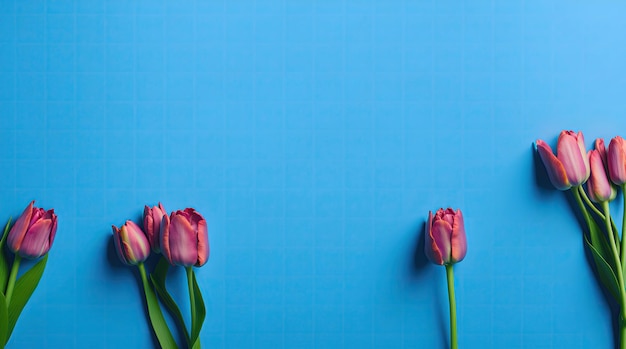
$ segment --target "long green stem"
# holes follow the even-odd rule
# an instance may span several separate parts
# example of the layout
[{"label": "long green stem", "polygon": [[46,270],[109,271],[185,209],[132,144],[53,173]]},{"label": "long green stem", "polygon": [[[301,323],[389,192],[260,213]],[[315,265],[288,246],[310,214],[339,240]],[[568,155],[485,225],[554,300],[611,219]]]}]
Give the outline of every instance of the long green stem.
[{"label": "long green stem", "polygon": [[19,268],[20,263],[21,261],[21,257],[17,254],[16,253],[14,260],[11,270],[7,286],[6,295],[6,302],[7,306],[9,305],[11,300]]},{"label": "long green stem", "polygon": [[624,233],[625,235],[626,229],[626,184],[622,184],[621,188],[622,190],[622,194],[624,202],[623,213],[622,225],[621,246],[621,260],[622,270],[626,270],[626,239]]},{"label": "long green stem", "polygon": [[[582,187],[583,186],[578,186],[576,190],[578,191],[585,202],[589,208],[591,208],[594,213],[603,220],[605,220],[605,215],[600,211],[598,209],[591,201],[586,193]],[[612,219],[611,220],[611,225],[612,229],[611,231],[617,242],[618,239],[619,241],[619,232],[617,227]],[[619,244],[618,247],[618,252],[622,253],[621,251],[621,247]]]},{"label": "long green stem", "polygon": [[156,295],[151,285],[148,281],[148,279],[143,262],[137,265],[139,270],[146,299],[146,303],[149,317],[151,322],[152,328],[162,349],[177,349],[178,347],[164,318]]},{"label": "long green stem", "polygon": [[[191,266],[185,267],[187,277],[189,293],[191,312],[191,329],[190,333],[193,333],[193,329],[194,329],[197,323],[196,308],[196,303],[193,285],[193,270]],[[195,347],[195,342],[190,344]]]},{"label": "long green stem", "polygon": [[[614,259],[616,264],[614,264],[620,268],[616,272],[618,280],[621,298],[620,306],[620,316],[622,319],[626,319],[626,292],[624,288],[624,278],[618,251],[617,252],[616,241],[610,236],[613,234],[609,234],[609,240],[613,254]],[[605,217],[604,221],[608,232],[612,229],[611,225],[610,212],[608,201],[604,201],[602,205]]]},{"label": "long green stem", "polygon": [[454,284],[454,279],[453,264],[445,264],[446,271],[448,288],[449,301],[450,313],[450,343],[451,349],[458,349],[457,331],[456,310],[456,306]]}]

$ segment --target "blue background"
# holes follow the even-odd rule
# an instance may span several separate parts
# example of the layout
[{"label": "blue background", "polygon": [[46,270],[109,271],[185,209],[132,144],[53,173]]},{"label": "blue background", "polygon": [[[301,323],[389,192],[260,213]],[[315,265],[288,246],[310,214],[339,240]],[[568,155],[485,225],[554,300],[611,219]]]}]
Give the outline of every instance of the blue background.
[{"label": "blue background", "polygon": [[[584,130],[589,146],[595,137],[612,137],[626,127],[626,6],[623,2],[545,1],[346,1],[149,1],[0,1],[0,211],[2,220],[19,214],[31,199],[59,214],[59,229],[42,282],[22,314],[10,343],[10,348],[141,348],[153,346],[135,268],[123,267],[111,253],[110,226],[139,218],[144,205],[162,201],[168,211],[193,206],[208,218],[211,260],[197,271],[208,313],[201,337],[205,348],[445,348],[447,341],[447,300],[444,269],[425,262],[419,238],[429,210],[450,206],[464,210],[469,245],[468,258],[456,267],[459,334],[463,348],[612,348],[614,319],[583,252],[581,234],[565,196],[550,187],[531,149],[537,137],[553,144],[560,129]],[[186,290],[181,272],[172,276],[170,287],[186,310]]]}]

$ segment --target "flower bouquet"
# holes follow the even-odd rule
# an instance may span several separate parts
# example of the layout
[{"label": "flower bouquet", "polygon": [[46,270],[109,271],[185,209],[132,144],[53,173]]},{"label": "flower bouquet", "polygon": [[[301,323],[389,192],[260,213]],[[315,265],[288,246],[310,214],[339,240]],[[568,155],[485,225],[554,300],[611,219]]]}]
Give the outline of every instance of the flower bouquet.
[{"label": "flower bouquet", "polygon": [[[541,140],[536,140],[536,149],[544,164],[551,182],[558,190],[570,192],[587,228],[583,231],[584,244],[590,253],[600,282],[619,306],[619,310],[620,348],[626,349],[626,287],[623,274],[626,270],[626,241],[624,229],[626,229],[626,171],[626,142],[619,136],[612,139],[607,150],[603,139],[596,139],[594,149],[587,153],[582,132],[562,131],[558,138],[556,156],[547,143]],[[618,188],[622,190],[625,211],[622,217],[621,234],[611,214],[610,202],[616,198]]]}]

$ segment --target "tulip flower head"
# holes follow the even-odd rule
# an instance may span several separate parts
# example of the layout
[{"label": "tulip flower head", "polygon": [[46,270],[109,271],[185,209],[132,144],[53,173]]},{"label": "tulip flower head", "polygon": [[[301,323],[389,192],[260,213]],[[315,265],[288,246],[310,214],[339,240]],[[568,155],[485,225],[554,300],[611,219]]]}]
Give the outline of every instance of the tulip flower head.
[{"label": "tulip flower head", "polygon": [[463,217],[461,212],[458,208],[455,212],[452,208],[439,209],[434,216],[430,210],[426,227],[425,238],[425,253],[429,260],[436,264],[440,265],[457,263],[464,259],[467,251],[467,244]]},{"label": "tulip flower head", "polygon": [[143,225],[145,233],[150,243],[152,250],[156,253],[160,253],[160,227],[164,216],[167,216],[167,213],[160,201],[158,205],[151,208],[145,205],[143,219]]},{"label": "tulip flower head", "polygon": [[119,228],[114,225],[112,226],[114,241],[117,253],[122,262],[128,265],[136,265],[145,261],[150,254],[150,244],[145,234],[137,224],[129,220]]},{"label": "tulip flower head", "polygon": [[38,258],[46,254],[51,247],[54,240],[57,228],[57,218],[53,208],[47,211],[41,208],[34,207],[34,200],[26,208],[17,220],[11,229],[7,238],[7,243],[11,251],[24,258],[33,259]]},{"label": "tulip flower head", "polygon": [[607,158],[609,174],[612,182],[617,185],[621,185],[626,184],[626,142],[621,136],[616,136],[610,141],[608,151]]},{"label": "tulip flower head", "polygon": [[616,197],[617,191],[610,181],[607,175],[607,152],[602,139],[597,139],[595,143],[595,149],[589,152],[589,158],[591,174],[587,183],[587,189],[590,199],[595,202],[600,202],[611,201]]},{"label": "tulip flower head", "polygon": [[584,138],[582,132],[562,131],[559,136],[557,143],[557,156],[553,154],[552,150],[548,144],[542,140],[537,140],[536,145],[540,156],[546,168],[550,180],[555,187],[560,190],[567,190],[573,186],[577,186],[586,182],[590,175],[590,166],[588,157],[585,149]]},{"label": "tulip flower head", "polygon": [[184,210],[179,210],[171,213],[171,217],[164,216],[161,226],[161,249],[165,257],[172,265],[191,266],[201,266],[205,264],[209,256],[209,248],[207,224],[204,218],[193,208],[187,208]]}]

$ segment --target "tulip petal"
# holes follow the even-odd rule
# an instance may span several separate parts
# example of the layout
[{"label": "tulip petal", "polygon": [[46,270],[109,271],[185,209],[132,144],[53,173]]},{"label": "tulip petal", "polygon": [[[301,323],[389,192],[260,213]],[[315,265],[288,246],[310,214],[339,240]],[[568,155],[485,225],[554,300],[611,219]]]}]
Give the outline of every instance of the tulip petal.
[{"label": "tulip petal", "polygon": [[[590,173],[590,166],[588,157],[586,155],[587,153],[585,144],[584,137],[581,131],[580,131],[576,134],[576,138],[578,145],[581,156],[582,154],[583,161],[585,165],[585,172],[586,174],[585,179],[589,177]],[[602,146],[604,146],[604,143],[602,139]]]},{"label": "tulip petal", "polygon": [[443,264],[450,262],[451,251],[452,247],[451,244],[451,240],[452,226],[447,222],[443,220],[438,220],[433,223],[431,231],[432,245],[433,251],[437,251],[441,256],[442,265]]},{"label": "tulip petal", "polygon": [[25,209],[15,223],[11,229],[7,238],[7,243],[13,253],[19,250],[23,240],[31,221],[33,210],[34,201],[31,201],[29,205]]},{"label": "tulip petal", "polygon": [[575,186],[584,183],[587,179],[589,175],[589,164],[586,158],[587,152],[581,149],[579,139],[564,131],[559,137],[557,145],[557,158],[565,169],[568,179],[572,186]]},{"label": "tulip petal", "polygon": [[149,239],[154,235],[154,218],[152,214],[152,210],[147,205],[144,207],[143,220],[143,227],[145,232]]},{"label": "tulip petal", "polygon": [[[170,218],[166,215],[164,215],[161,222],[160,229],[160,245],[162,253],[171,265],[174,265],[169,244],[170,236]],[[172,217],[174,214],[172,212]]]},{"label": "tulip petal", "polygon": [[197,222],[197,261],[195,264],[195,266],[199,267],[205,264],[209,257],[210,252],[210,248],[208,238],[208,231],[207,227],[206,220],[203,219]]},{"label": "tulip petal", "polygon": [[621,185],[626,183],[626,143],[622,137],[618,136],[610,140],[607,158],[609,173],[611,180],[617,185]]},{"label": "tulip petal", "polygon": [[126,233],[127,235],[123,241],[125,246],[129,249],[127,256],[128,256],[130,261],[135,263],[144,261],[149,255],[151,250],[150,248],[150,244],[145,234],[137,224],[132,221],[128,220],[122,228],[123,233]]},{"label": "tulip petal", "polygon": [[169,233],[170,234],[169,245],[172,260],[176,264],[184,266],[190,266],[196,264],[198,256],[197,245],[197,232],[193,230],[189,220],[185,216],[184,214],[177,214],[172,217],[170,222]]},{"label": "tulip petal", "polygon": [[38,258],[47,252],[50,247],[50,242],[49,238],[53,222],[49,219],[41,219],[36,222],[30,227],[25,235],[20,248],[19,253],[22,257],[34,259],[34,258]]},{"label": "tulip petal", "polygon": [[452,250],[451,255],[451,261],[454,263],[462,261],[466,255],[467,249],[467,244],[463,216],[461,211],[457,209],[453,226],[452,225],[451,246]]},{"label": "tulip petal", "polygon": [[542,160],[547,171],[548,176],[552,184],[559,190],[566,190],[572,187],[568,179],[565,169],[562,164],[560,160],[554,155],[549,145],[540,139],[536,141],[537,150]]},{"label": "tulip petal", "polygon": [[604,141],[601,137],[595,140],[595,142],[594,149],[598,151],[602,160],[605,170],[607,167],[607,152]]},{"label": "tulip petal", "polygon": [[51,247],[53,243],[56,235],[57,227],[57,218],[56,214],[54,214],[53,210],[49,210],[53,212],[52,213],[51,217],[52,223],[51,231],[49,237],[49,244]]},{"label": "tulip petal", "polygon": [[123,251],[122,250],[121,244],[120,229],[118,229],[114,224],[112,227],[114,243],[118,256],[123,263],[129,265],[130,265]]},{"label": "tulip petal", "polygon": [[433,216],[432,211],[429,211],[429,214],[425,229],[425,243],[424,250],[425,254],[430,261],[436,264],[443,265],[443,259],[441,253],[434,242],[432,238],[432,225],[434,217]]},{"label": "tulip petal", "polygon": [[612,188],[607,177],[601,155],[598,150],[591,150],[589,154],[591,171],[591,175],[587,184],[587,187],[590,198],[595,202],[602,202],[607,201],[611,198],[612,192]]}]

